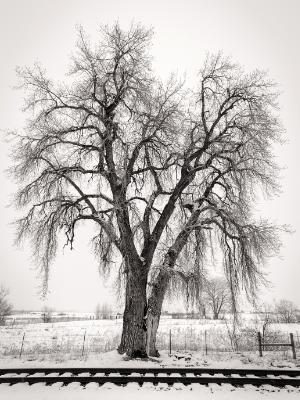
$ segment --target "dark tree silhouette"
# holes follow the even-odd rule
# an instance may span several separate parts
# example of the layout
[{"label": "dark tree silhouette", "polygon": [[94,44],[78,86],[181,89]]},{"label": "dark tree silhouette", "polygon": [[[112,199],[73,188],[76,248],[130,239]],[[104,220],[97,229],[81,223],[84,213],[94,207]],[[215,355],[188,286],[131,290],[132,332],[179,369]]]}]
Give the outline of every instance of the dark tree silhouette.
[{"label": "dark tree silhouette", "polygon": [[54,84],[40,66],[18,70],[24,87],[28,90],[26,109],[33,113],[23,135],[15,135],[12,173],[19,180],[20,189],[16,196],[16,206],[27,209],[26,215],[17,222],[18,240],[31,237],[36,258],[44,273],[46,291],[49,267],[57,251],[59,232],[65,232],[67,244],[72,247],[77,227],[81,222],[93,222],[100,230],[94,240],[104,271],[111,267],[114,254],[118,253],[122,256],[121,274],[125,283],[125,305],[122,336],[119,351],[134,357],[156,354],[155,343],[163,299],[173,277],[201,276],[202,260],[212,240],[217,240],[224,256],[224,267],[234,296],[242,283],[252,294],[261,276],[259,266],[266,256],[278,248],[276,229],[265,221],[253,222],[250,211],[258,185],[268,193],[276,190],[276,169],[272,155],[272,144],[279,139],[280,126],[274,114],[276,107],[276,92],[264,73],[257,71],[247,74],[239,67],[220,55],[208,56],[199,76],[199,87],[187,91],[173,76],[164,84],[153,75],[148,49],[152,33],[136,25],[126,32],[117,25],[103,29],[100,43],[94,48],[80,29],[78,43],[71,70],[64,84]]}]

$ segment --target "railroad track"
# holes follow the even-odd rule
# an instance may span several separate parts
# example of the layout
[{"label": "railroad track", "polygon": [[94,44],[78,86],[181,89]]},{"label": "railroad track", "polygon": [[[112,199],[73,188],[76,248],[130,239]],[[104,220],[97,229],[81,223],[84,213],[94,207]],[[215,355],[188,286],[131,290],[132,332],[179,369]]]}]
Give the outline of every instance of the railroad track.
[{"label": "railroad track", "polygon": [[300,387],[300,370],[284,369],[229,369],[195,368],[56,368],[10,368],[0,369],[0,384],[5,383],[11,385],[24,382],[29,384],[42,383],[47,385],[51,385],[59,382],[65,385],[75,382],[85,385],[94,382],[102,385],[108,382],[120,385],[125,385],[132,382],[142,385],[143,383],[150,382],[155,385],[162,383],[172,385],[175,383],[180,383],[187,385],[194,383],[205,385],[212,384],[230,384],[234,386],[255,385],[253,386],[271,385],[277,387],[291,386],[296,387]]}]

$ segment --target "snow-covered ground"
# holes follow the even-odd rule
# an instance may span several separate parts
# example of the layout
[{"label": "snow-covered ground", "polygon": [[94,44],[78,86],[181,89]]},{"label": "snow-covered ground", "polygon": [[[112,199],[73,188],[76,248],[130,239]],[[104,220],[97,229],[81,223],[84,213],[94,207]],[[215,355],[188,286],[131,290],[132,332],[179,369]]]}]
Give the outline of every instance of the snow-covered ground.
[{"label": "snow-covered ground", "polygon": [[[42,400],[54,399],[75,400],[90,400],[102,398],[106,400],[113,400],[125,397],[134,400],[140,399],[142,395],[144,400],[152,398],[165,400],[170,399],[175,400],[179,399],[224,400],[287,400],[295,400],[300,398],[300,389],[291,387],[277,388],[266,385],[259,388],[249,385],[242,388],[236,388],[231,385],[221,385],[211,384],[204,386],[197,384],[186,386],[182,384],[175,384],[170,388],[166,383],[155,386],[150,383],[146,383],[141,387],[136,383],[131,383],[124,387],[108,383],[101,386],[95,383],[91,383],[83,387],[76,383],[65,386],[59,383],[49,386],[40,383],[29,386],[28,384],[21,383],[11,386],[0,384],[0,398],[7,400]],[[300,361],[288,359],[283,360],[281,354],[267,354],[263,359],[254,354],[221,354],[204,357],[202,353],[175,353],[170,355],[166,352],[162,352],[160,359],[138,360],[130,360],[125,356],[120,355],[115,351],[71,359],[51,359],[50,355],[46,359],[32,360],[6,358],[1,360],[0,367],[47,367],[56,366],[117,367],[188,367],[245,368],[257,367],[284,368],[300,368]]]},{"label": "snow-covered ground", "polygon": [[156,387],[151,384],[146,384],[139,388],[138,384],[132,383],[125,387],[121,387],[111,384],[106,384],[101,387],[94,383],[89,384],[83,387],[76,383],[65,386],[58,384],[47,386],[40,384],[28,385],[22,383],[9,387],[5,384],[0,385],[0,398],[7,400],[55,400],[91,400],[95,399],[116,400],[122,398],[133,400],[142,400],[152,399],[154,395],[156,400],[161,400],[173,399],[171,400],[184,399],[191,400],[195,399],[208,400],[291,400],[299,400],[300,394],[300,390],[288,387],[281,389],[266,386],[258,388],[251,386],[240,388],[235,388],[230,385],[225,385],[219,386],[214,384],[205,386],[194,384],[186,387],[181,384],[175,384],[172,388],[162,383]]},{"label": "snow-covered ground", "polygon": [[0,368],[8,367],[12,368],[17,367],[51,367],[55,366],[64,367],[152,367],[197,367],[202,368],[206,367],[213,368],[300,368],[300,359],[293,360],[290,356],[279,352],[269,352],[260,358],[257,352],[223,353],[218,353],[205,355],[201,352],[175,352],[170,355],[167,351],[161,351],[160,358],[150,358],[146,360],[129,360],[125,355],[119,355],[117,351],[113,351],[102,353],[71,356],[67,354],[48,354],[38,357],[23,357],[23,358],[7,356],[0,359]]},{"label": "snow-covered ground", "polygon": [[[10,387],[5,384],[0,384],[0,398],[7,400],[39,400],[58,399],[71,400],[90,400],[102,398],[106,400],[113,400],[123,398],[134,400],[140,399],[142,395],[143,400],[151,399],[154,395],[156,400],[178,399],[225,400],[295,400],[300,398],[300,389],[291,387],[277,388],[266,385],[259,388],[249,385],[240,388],[236,388],[229,384],[220,386],[213,384],[206,386],[195,384],[187,386],[180,384],[175,384],[170,388],[166,383],[155,386],[150,383],[146,383],[141,387],[136,383],[131,383],[124,387],[108,383],[101,386],[95,383],[91,383],[82,388],[77,382],[63,387],[60,383],[49,386],[42,384],[29,385],[21,383]],[[283,360],[280,354],[269,354],[265,357],[261,358],[254,354],[230,354],[204,357],[198,353],[177,353],[170,355],[166,352],[162,352],[160,359],[140,360],[130,360],[125,356],[120,355],[114,351],[77,359],[72,359],[61,361],[48,359],[31,361],[6,359],[2,366],[11,367],[21,366],[25,367],[42,366],[46,367],[57,366],[80,366],[99,367],[103,366],[120,367],[191,367],[196,366],[200,367],[235,368],[267,367],[276,368],[300,368],[300,361],[287,359]]]}]

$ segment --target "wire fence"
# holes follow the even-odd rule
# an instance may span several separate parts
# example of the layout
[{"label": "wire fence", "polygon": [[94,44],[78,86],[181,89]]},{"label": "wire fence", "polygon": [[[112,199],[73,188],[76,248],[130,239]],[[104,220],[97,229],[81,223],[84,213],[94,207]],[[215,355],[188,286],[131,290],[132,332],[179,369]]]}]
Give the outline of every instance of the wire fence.
[{"label": "wire fence", "polygon": [[58,354],[56,355],[68,354],[85,355],[91,353],[101,353],[109,351],[117,347],[118,339],[117,337],[105,338],[105,341],[99,336],[92,334],[67,334],[69,335],[45,337],[44,335],[35,335],[34,337],[24,332],[13,344],[11,341],[1,342],[1,351],[4,356],[9,355],[22,357],[23,356],[33,356],[49,354]]},{"label": "wire fence", "polygon": [[[64,355],[83,356],[94,353],[102,353],[116,349],[120,341],[122,324],[120,320],[114,321],[101,321],[101,325],[93,324],[87,325],[78,324],[35,324],[24,326],[8,326],[0,328],[0,352],[3,356],[24,357],[28,358],[51,354],[59,357]],[[257,329],[248,327],[241,328],[233,332],[229,326],[224,324],[214,325],[174,325],[169,327],[167,323],[162,325],[157,334],[157,349],[172,352],[179,352],[196,351],[206,355],[225,352],[258,352]],[[289,332],[274,330],[270,330],[264,337],[264,343],[290,343]],[[296,350],[300,351],[300,336],[298,331],[294,331],[294,337]],[[270,352],[279,349],[271,346],[265,349]],[[286,353],[290,351],[286,349],[281,350]]]},{"label": "wire fence", "polygon": [[[34,317],[15,318],[11,317],[6,318],[5,323],[6,326],[24,325],[29,324],[33,324],[49,322],[54,323],[65,322],[95,320],[101,319],[103,318],[97,318],[93,315],[89,315],[91,316],[85,316],[81,317],[75,316],[53,316],[49,317],[49,321],[45,321],[43,317],[42,316]],[[113,315],[108,315],[103,319],[109,320],[123,319],[122,318],[122,314],[115,314]]]}]

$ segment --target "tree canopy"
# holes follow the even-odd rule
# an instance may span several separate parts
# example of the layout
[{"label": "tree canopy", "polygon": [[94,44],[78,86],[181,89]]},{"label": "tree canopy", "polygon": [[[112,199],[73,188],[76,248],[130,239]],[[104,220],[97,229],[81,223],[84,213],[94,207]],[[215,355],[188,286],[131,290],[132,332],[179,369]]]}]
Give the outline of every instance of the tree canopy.
[{"label": "tree canopy", "polygon": [[[172,276],[176,275],[180,281],[199,275],[208,250],[217,242],[222,251],[225,271],[233,296],[243,284],[249,294],[253,294],[262,277],[260,266],[266,257],[278,251],[279,243],[276,227],[264,220],[254,222],[251,210],[259,186],[267,195],[277,190],[277,169],[272,152],[273,143],[280,140],[281,127],[277,117],[277,87],[259,70],[247,73],[239,66],[221,54],[208,55],[199,73],[197,87],[189,88],[173,76],[167,82],[163,82],[153,74],[149,52],[152,32],[136,24],[125,32],[116,24],[102,29],[101,40],[96,46],[92,46],[83,31],[79,30],[77,51],[72,60],[72,66],[64,83],[54,83],[40,66],[19,69],[22,86],[27,90],[26,109],[32,115],[23,134],[15,134],[12,173],[19,182],[20,189],[16,195],[16,205],[26,210],[25,216],[17,221],[18,241],[26,237],[31,239],[35,256],[44,273],[46,290],[50,263],[57,252],[59,233],[64,232],[67,245],[72,247],[78,224],[83,221],[93,221],[99,231],[93,240],[104,270],[111,268],[114,254],[121,254],[127,294],[139,281],[144,285],[139,296],[144,299],[137,326],[147,332],[147,327],[142,322],[154,308],[154,303],[146,300],[146,290],[157,299],[163,297]],[[125,314],[133,304],[132,295],[127,296]]]}]

